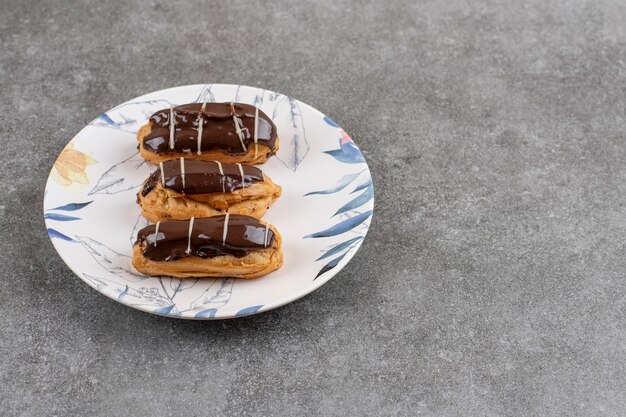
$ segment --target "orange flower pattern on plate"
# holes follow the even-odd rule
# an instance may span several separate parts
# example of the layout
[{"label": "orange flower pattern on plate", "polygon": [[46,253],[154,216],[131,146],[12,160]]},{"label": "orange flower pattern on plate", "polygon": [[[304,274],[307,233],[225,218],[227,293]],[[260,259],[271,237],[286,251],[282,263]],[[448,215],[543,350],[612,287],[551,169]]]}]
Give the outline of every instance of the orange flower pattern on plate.
[{"label": "orange flower pattern on plate", "polygon": [[95,160],[86,154],[77,150],[73,149],[73,144],[70,143],[61,153],[54,164],[51,174],[52,178],[58,183],[65,186],[70,186],[75,183],[82,184],[88,184],[89,182],[86,172],[86,166],[95,164]]}]

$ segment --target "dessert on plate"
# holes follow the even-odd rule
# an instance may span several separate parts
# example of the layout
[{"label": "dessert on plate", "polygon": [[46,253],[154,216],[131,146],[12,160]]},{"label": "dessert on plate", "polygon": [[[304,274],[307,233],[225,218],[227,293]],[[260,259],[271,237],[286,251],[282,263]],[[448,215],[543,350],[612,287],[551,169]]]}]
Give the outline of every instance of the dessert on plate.
[{"label": "dessert on plate", "polygon": [[140,154],[145,159],[155,164],[165,160],[182,157],[208,161],[216,160],[225,163],[259,164],[263,163],[278,150],[279,144],[276,126],[264,112],[252,105],[241,103],[192,103],[160,110],[153,114],[146,125],[142,126],[137,134]]},{"label": "dessert on plate", "polygon": [[268,208],[281,194],[282,189],[257,167],[238,164],[229,164],[180,158],[159,163],[158,168],[149,176],[137,194],[137,202],[141,205],[143,217],[153,222],[175,219],[184,220],[193,217],[206,217],[228,213],[248,215],[259,218],[263,216]]},{"label": "dessert on plate", "polygon": [[205,218],[192,218],[188,220],[171,220],[150,225],[140,230],[133,248],[132,264],[139,271],[145,274],[156,276],[162,275],[180,278],[199,277],[222,277],[255,278],[269,273],[281,267],[283,262],[283,256],[281,248],[282,238],[274,227],[251,216],[227,214]]}]

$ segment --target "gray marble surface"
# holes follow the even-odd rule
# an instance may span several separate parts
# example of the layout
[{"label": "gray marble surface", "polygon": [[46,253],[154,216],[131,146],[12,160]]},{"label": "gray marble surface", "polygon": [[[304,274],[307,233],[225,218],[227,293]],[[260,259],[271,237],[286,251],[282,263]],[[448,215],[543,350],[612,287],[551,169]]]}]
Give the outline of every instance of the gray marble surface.
[{"label": "gray marble surface", "polygon": [[[2,415],[159,416],[163,415],[494,416],[626,416],[626,165],[625,118],[626,98],[626,4],[623,0],[565,1],[401,1],[240,2],[90,1],[83,2],[2,0],[0,18],[0,130],[3,143],[0,190],[2,281],[0,288],[0,409]],[[187,322],[157,317],[129,309],[102,296],[74,276],[57,255],[46,234],[41,211],[44,183],[56,156],[75,133],[101,112],[136,95],[171,86],[218,81],[259,86],[291,95],[328,113],[353,136],[367,157],[376,184],[376,212],[368,238],[350,264],[329,283],[307,297],[282,308],[256,316],[226,322]]]}]

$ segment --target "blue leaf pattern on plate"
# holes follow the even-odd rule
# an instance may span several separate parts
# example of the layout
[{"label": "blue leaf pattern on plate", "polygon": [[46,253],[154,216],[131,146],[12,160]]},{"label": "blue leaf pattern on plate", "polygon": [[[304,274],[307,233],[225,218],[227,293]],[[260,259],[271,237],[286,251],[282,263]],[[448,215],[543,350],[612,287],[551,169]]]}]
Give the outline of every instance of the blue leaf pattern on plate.
[{"label": "blue leaf pattern on plate", "polygon": [[351,193],[351,194],[359,191],[365,188],[372,186],[372,182],[371,177],[369,179],[355,188]]},{"label": "blue leaf pattern on plate", "polygon": [[[95,286],[97,290],[102,292],[106,291],[111,295],[116,292],[118,293],[117,297],[123,290],[120,284],[112,280],[94,276],[84,273],[83,272],[83,276],[88,280]],[[123,285],[126,286],[126,284]]]},{"label": "blue leaf pattern on plate", "polygon": [[295,172],[298,166],[308,154],[310,147],[308,143],[301,110],[297,101],[285,96],[285,98],[278,103],[274,112],[275,114],[274,121],[284,129],[279,132],[279,137],[291,138],[291,140],[280,141],[280,150],[276,157],[287,167]]},{"label": "blue leaf pattern on plate", "polygon": [[214,95],[212,91],[213,87],[213,84],[205,84],[207,85],[203,86],[198,96],[195,101],[198,102],[215,102],[216,100]]},{"label": "blue leaf pattern on plate", "polygon": [[56,213],[47,213],[44,215],[44,219],[59,221],[69,221],[80,220],[80,218]]},{"label": "blue leaf pattern on plate", "polygon": [[340,145],[340,149],[332,150],[323,152],[332,156],[336,159],[341,162],[353,164],[360,163],[364,163],[365,159],[357,147],[353,143],[349,143]]},{"label": "blue leaf pattern on plate", "polygon": [[94,285],[96,289],[116,299],[132,306],[152,311],[159,308],[166,307],[171,309],[168,315],[173,316],[179,316],[188,311],[200,310],[194,317],[212,318],[228,298],[224,298],[224,289],[229,289],[231,285],[221,285],[223,280],[214,280],[219,282],[214,288],[218,294],[213,294],[214,300],[219,302],[210,303],[203,308],[199,306],[195,309],[185,309],[186,304],[185,299],[177,300],[177,296],[184,291],[192,288],[201,280],[197,278],[180,280],[181,279],[162,277],[157,280],[162,284],[162,288],[141,286],[135,287],[125,279],[113,275],[108,278],[98,277],[83,273],[84,277]]},{"label": "blue leaf pattern on plate", "polygon": [[232,289],[235,282],[235,278],[226,278],[222,279],[216,279],[211,286],[206,289],[200,296],[191,303],[191,308],[195,310],[204,309],[208,307],[214,308],[218,308],[224,305],[229,301],[232,294]]},{"label": "blue leaf pattern on plate", "polygon": [[72,238],[67,236],[60,232],[52,228],[47,228],[47,231],[50,237],[60,239],[66,241],[72,242],[76,242],[77,243],[78,241]]},{"label": "blue leaf pattern on plate", "polygon": [[275,119],[278,115],[279,106],[283,101],[288,100],[287,96],[277,93],[270,93],[267,98],[266,103],[272,106],[270,112],[264,110],[267,115],[271,114],[271,119]]},{"label": "blue leaf pattern on plate", "polygon": [[323,118],[326,123],[333,127],[339,128],[340,126],[327,116],[323,116],[325,117]]},{"label": "blue leaf pattern on plate", "polygon": [[316,259],[316,261],[318,261],[334,255],[349,247],[356,242],[357,242],[363,239],[363,236],[358,236],[356,237],[348,240],[344,242],[338,244],[334,246],[329,250],[324,253],[323,255]]},{"label": "blue leaf pattern on plate", "polygon": [[131,133],[137,133],[140,127],[145,124],[151,115],[159,110],[170,107],[171,103],[166,100],[150,100],[145,101],[125,103],[101,115],[90,123],[91,126],[100,127],[104,127],[122,130]]},{"label": "blue leaf pattern on plate", "polygon": [[263,106],[266,90],[254,88],[238,85],[235,93],[233,101],[243,103],[251,104],[262,109],[266,114],[267,112],[261,108]]},{"label": "blue leaf pattern on plate", "polygon": [[170,290],[171,288],[174,294],[192,288],[197,284],[199,278],[188,278],[184,279],[172,278],[169,284]]},{"label": "blue leaf pattern on plate", "polygon": [[143,216],[139,215],[131,232],[130,237],[130,241],[131,247],[135,243],[138,231],[147,226],[151,223],[146,219]]},{"label": "blue leaf pattern on plate", "polygon": [[136,307],[143,307],[150,310],[161,307],[173,304],[172,300],[161,295],[158,289],[154,287],[150,288],[144,286],[136,288],[128,284],[127,281],[114,275],[108,278],[98,277],[84,273],[83,276],[94,285],[97,290],[104,293],[117,300]]},{"label": "blue leaf pattern on plate", "polygon": [[353,210],[361,206],[371,200],[374,196],[373,191],[373,187],[369,186],[371,187],[366,188],[364,192],[340,208],[334,215],[337,215],[349,211]]},{"label": "blue leaf pattern on plate", "polygon": [[119,276],[129,281],[139,281],[149,278],[146,276],[137,274],[132,267],[130,257],[115,251],[103,244],[93,239],[86,237],[77,236],[78,240],[97,263],[111,273]]},{"label": "blue leaf pattern on plate", "polygon": [[112,194],[133,189],[141,186],[146,177],[150,175],[152,169],[148,163],[137,152],[130,157],[113,166],[104,172],[94,187],[89,193],[89,195],[98,194]]},{"label": "blue leaf pattern on plate", "polygon": [[217,308],[211,308],[204,310],[200,311],[193,316],[196,318],[214,318],[217,312]]},{"label": "blue leaf pattern on plate", "polygon": [[74,211],[79,210],[85,207],[93,202],[93,201],[94,200],[82,203],[71,203],[61,206],[49,209],[46,211]]},{"label": "blue leaf pattern on plate", "polygon": [[335,185],[335,186],[329,189],[311,192],[304,194],[304,196],[330,194],[338,192],[342,190],[350,184],[364,171],[361,171],[357,173],[344,175]]},{"label": "blue leaf pattern on plate", "polygon": [[237,317],[248,315],[256,313],[259,309],[263,307],[263,305],[256,305],[239,310],[235,315]]},{"label": "blue leaf pattern on plate", "polygon": [[155,315],[156,314],[169,315],[172,310],[175,306],[173,303],[172,305],[161,307],[154,310]]},{"label": "blue leaf pattern on plate", "polygon": [[103,113],[97,118],[98,122],[100,122],[106,125],[108,125],[114,127],[115,127],[116,123],[105,113]]},{"label": "blue leaf pattern on plate", "polygon": [[261,107],[265,93],[265,90],[262,90],[261,94],[256,94],[252,104],[257,107]]},{"label": "blue leaf pattern on plate", "polygon": [[[349,231],[358,232],[353,230],[365,222],[372,214],[372,209],[358,214],[358,208],[366,204],[374,198],[374,192],[371,178],[369,174],[367,179],[350,192],[350,194],[363,190],[358,196],[347,202],[331,216],[344,215],[352,211],[353,215],[324,230],[304,236],[304,238],[316,238],[337,236]],[[340,126],[327,116],[323,116],[324,122],[333,127],[339,129],[341,136],[339,140],[339,149],[330,150],[324,152],[332,156],[338,161],[351,164],[365,163],[365,159],[350,137]],[[327,263],[318,273],[314,279],[335,268],[344,257],[363,239],[365,235],[359,235],[343,242],[335,244],[317,259],[317,261],[339,254],[336,258]],[[344,189],[354,181],[364,170],[357,174],[347,174],[333,187],[326,190],[310,192],[304,195],[327,194],[336,193]]]},{"label": "blue leaf pattern on plate", "polygon": [[280,138],[289,138],[280,142],[280,150],[276,156],[285,166],[294,171],[304,159],[310,150],[301,109],[297,101],[281,94],[275,93],[271,93],[258,89],[238,85],[232,100],[257,106],[271,118],[281,130],[278,133]]},{"label": "blue leaf pattern on plate", "polygon": [[109,285],[107,281],[99,277],[92,276],[85,273],[83,273],[83,277],[84,276],[92,282],[96,287],[98,291],[101,291],[103,287],[108,287]]},{"label": "blue leaf pattern on plate", "polygon": [[330,125],[339,129],[341,136],[339,140],[339,149],[338,149],[323,152],[330,155],[341,162],[353,164],[360,163],[365,163],[365,159],[358,148],[354,143],[350,136],[333,121],[326,116],[324,116],[324,120]]},{"label": "blue leaf pattern on plate", "polygon": [[347,255],[348,251],[347,251],[343,253],[343,254],[327,263],[318,273],[314,279],[314,280],[326,272],[327,272],[336,267],[341,260]]},{"label": "blue leaf pattern on plate", "polygon": [[137,291],[132,288],[125,283],[121,283],[110,279],[98,277],[84,273],[82,274],[98,291],[102,292],[119,301],[128,301],[128,299],[133,297],[138,299],[142,297],[137,296]]},{"label": "blue leaf pattern on plate", "polygon": [[121,292],[117,298],[117,299],[121,301],[126,294],[128,293],[129,289],[128,285],[126,285],[124,290]]},{"label": "blue leaf pattern on plate", "polygon": [[373,211],[369,210],[365,212],[349,218],[325,230],[304,236],[304,238],[313,238],[328,237],[338,235],[346,232],[354,228],[365,221],[371,216],[372,212]]}]

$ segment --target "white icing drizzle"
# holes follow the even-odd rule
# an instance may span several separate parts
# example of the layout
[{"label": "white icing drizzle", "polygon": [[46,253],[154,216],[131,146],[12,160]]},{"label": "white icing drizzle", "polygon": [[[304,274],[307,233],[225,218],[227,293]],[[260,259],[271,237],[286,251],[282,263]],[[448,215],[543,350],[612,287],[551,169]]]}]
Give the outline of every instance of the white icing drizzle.
[{"label": "white icing drizzle", "polygon": [[236,164],[238,167],[240,172],[242,184],[242,187],[244,187],[245,180],[243,168],[240,162]]},{"label": "white icing drizzle", "polygon": [[224,173],[223,171],[222,164],[218,161],[214,161],[217,163],[218,167],[221,177],[222,188],[224,193],[225,193]]},{"label": "white icing drizzle", "polygon": [[265,225],[264,245],[264,247],[267,247],[267,244],[269,225],[267,222]]},{"label": "white icing drizzle", "polygon": [[185,189],[185,165],[184,161],[185,161],[183,157],[181,157],[180,160],[181,170],[181,174],[183,190]]},{"label": "white icing drizzle", "polygon": [[194,222],[195,221],[195,217],[192,217],[190,220],[189,226],[188,237],[188,246],[185,253],[189,255],[191,252],[191,240]]},{"label": "white icing drizzle", "polygon": [[237,134],[241,144],[244,151],[248,151],[243,140],[243,133],[240,126],[238,117],[237,116],[235,111],[234,104],[233,102],[230,103],[231,111],[231,112],[236,131]]},{"label": "white icing drizzle", "polygon": [[155,232],[154,247],[158,246],[157,245],[158,234],[159,232],[160,221],[156,223]]},{"label": "white icing drizzle", "polygon": [[255,107],[255,111],[254,128],[254,134],[255,154],[255,158],[257,157],[258,153],[258,111],[259,111],[258,107]]},{"label": "white icing drizzle", "polygon": [[203,104],[200,111],[199,120],[198,130],[197,143],[197,154],[201,156],[201,144],[202,140],[203,122],[203,112],[206,106],[206,102],[203,102]]},{"label": "white icing drizzle", "polygon": [[223,244],[225,244],[228,230],[229,214],[230,213],[226,213],[224,222],[223,237]]},{"label": "white icing drizzle", "polygon": [[173,106],[170,106],[170,130],[169,145],[170,149],[174,149],[175,123],[175,116]]},{"label": "white icing drizzle", "polygon": [[164,168],[163,161],[162,161],[159,163],[161,175],[162,186],[165,187],[165,181]]}]

